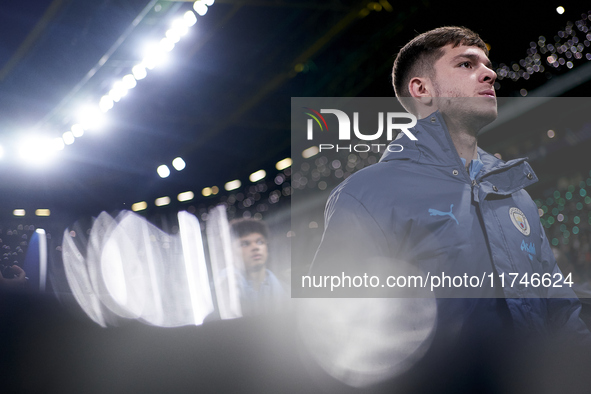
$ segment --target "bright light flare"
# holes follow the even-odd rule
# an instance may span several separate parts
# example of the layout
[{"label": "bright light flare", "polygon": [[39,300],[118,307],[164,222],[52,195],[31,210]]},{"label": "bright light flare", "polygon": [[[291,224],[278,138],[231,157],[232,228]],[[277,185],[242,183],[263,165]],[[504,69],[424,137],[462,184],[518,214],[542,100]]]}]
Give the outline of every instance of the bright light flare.
[{"label": "bright light flare", "polygon": [[265,178],[266,174],[265,170],[262,170],[262,169],[253,173],[249,176],[249,180],[252,182],[256,182]]},{"label": "bright light flare", "polygon": [[173,21],[171,30],[174,30],[179,36],[180,37],[185,36],[188,32],[188,24],[187,22],[184,18],[180,18]]},{"label": "bright light flare", "polygon": [[225,184],[224,187],[226,191],[231,191],[237,189],[241,186],[241,181],[239,180],[232,180],[234,181],[230,181]]},{"label": "bright light flare", "polygon": [[75,124],[71,126],[71,131],[74,137],[79,138],[83,136],[84,132],[84,128],[79,124]]},{"label": "bright light flare", "polygon": [[556,8],[556,12],[561,15],[565,12],[565,11],[564,7],[560,6]]},{"label": "bright light flare", "polygon": [[212,194],[212,189],[209,187],[205,187],[207,188],[202,189],[202,195],[206,197],[211,196]]},{"label": "bright light flare", "polygon": [[63,133],[62,138],[65,145],[70,145],[74,143],[75,139],[75,138],[72,132],[70,131],[66,131],[68,132]]},{"label": "bright light flare", "polygon": [[134,66],[132,69],[132,73],[135,79],[138,80],[144,79],[147,75],[146,68],[142,65],[141,64]]},{"label": "bright light flare", "polygon": [[172,42],[174,41],[166,37],[161,40],[159,45],[163,51],[168,52],[172,51],[173,48],[174,50],[175,42]]},{"label": "bright light flare", "polygon": [[158,66],[162,65],[166,61],[167,55],[167,51],[164,50],[162,43],[152,43],[146,48],[143,60],[141,64],[147,69],[151,70]]},{"label": "bright light flare", "polygon": [[180,40],[181,35],[179,33],[176,29],[173,28],[166,31],[166,38],[172,42],[174,44],[178,43]]},{"label": "bright light flare", "polygon": [[26,213],[24,209],[14,209],[13,211],[13,215],[16,216],[21,217],[25,216]]},{"label": "bright light flare", "polygon": [[197,21],[197,19],[195,15],[192,11],[188,11],[183,15],[183,19],[187,27],[190,27],[194,25]]},{"label": "bright light flare", "polygon": [[423,356],[431,344],[437,320],[436,300],[427,298],[412,299],[402,298],[376,298],[327,299],[303,299],[301,312],[298,318],[300,334],[305,347],[327,373],[351,387],[367,387],[398,376],[414,366]]},{"label": "bright light flare", "polygon": [[114,105],[114,101],[113,98],[108,95],[105,95],[101,97],[99,104],[99,108],[100,108],[102,112],[106,112],[111,109],[112,109]]},{"label": "bright light flare", "polygon": [[20,158],[28,164],[37,165],[44,164],[53,158],[57,151],[53,147],[53,141],[52,139],[35,136],[31,136],[22,141],[18,150]]},{"label": "bright light flare", "polygon": [[57,150],[55,151],[63,150],[65,147],[64,141],[62,138],[58,137],[59,138],[54,138],[52,144],[53,149]]},{"label": "bright light flare", "polygon": [[180,157],[176,157],[172,162],[173,167],[178,171],[179,171],[183,170],[186,166],[186,164],[184,160]]},{"label": "bright light flare", "polygon": [[193,7],[195,11],[198,15],[203,16],[207,13],[208,9],[208,7],[205,3],[198,0],[194,3]]},{"label": "bright light flare", "polygon": [[123,87],[127,90],[133,89],[137,84],[136,80],[132,74],[126,74],[122,79],[122,83]]},{"label": "bright light flare", "polygon": [[43,217],[49,217],[50,215],[50,210],[48,209],[36,209],[35,214],[36,216]]},{"label": "bright light flare", "polygon": [[97,107],[92,106],[88,106],[80,109],[78,115],[79,124],[86,130],[93,130],[100,129],[104,124],[104,113]]},{"label": "bright light flare", "polygon": [[167,165],[161,165],[157,168],[157,172],[158,174],[161,178],[165,178],[169,176],[170,174],[170,170]]}]

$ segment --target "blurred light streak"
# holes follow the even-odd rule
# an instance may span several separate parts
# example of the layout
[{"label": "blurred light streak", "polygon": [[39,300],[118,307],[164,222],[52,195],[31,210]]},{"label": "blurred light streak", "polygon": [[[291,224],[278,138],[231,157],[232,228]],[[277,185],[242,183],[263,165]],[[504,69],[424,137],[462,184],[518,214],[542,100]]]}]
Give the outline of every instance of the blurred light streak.
[{"label": "blurred light streak", "polygon": [[210,196],[211,194],[212,196],[212,189],[209,187],[207,187],[202,190],[202,195],[206,197]]},{"label": "blurred light streak", "polygon": [[226,214],[226,208],[223,206],[218,206],[209,212],[206,232],[211,266],[220,317],[224,320],[243,316],[239,297],[237,278],[239,268],[234,258],[230,229]]},{"label": "blurred light streak", "polygon": [[13,215],[16,216],[20,217],[25,216],[26,213],[24,209],[14,209],[13,211]]},{"label": "blurred light streak", "polygon": [[187,279],[195,325],[201,325],[205,317],[213,311],[213,302],[209,283],[209,279],[199,222],[195,216],[185,211],[178,212],[179,232],[180,234]]},{"label": "blurred light streak", "polygon": [[106,323],[103,317],[101,304],[93,289],[88,273],[85,259],[76,246],[70,234],[70,230],[66,229],[63,236],[62,249],[63,263],[68,285],[75,299],[86,314],[94,321],[100,325],[106,328]]}]

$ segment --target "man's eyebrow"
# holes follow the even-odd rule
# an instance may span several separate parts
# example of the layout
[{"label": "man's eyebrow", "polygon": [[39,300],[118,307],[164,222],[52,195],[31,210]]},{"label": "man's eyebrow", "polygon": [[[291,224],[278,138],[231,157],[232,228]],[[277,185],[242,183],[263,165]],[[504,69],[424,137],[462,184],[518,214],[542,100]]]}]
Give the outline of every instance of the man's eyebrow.
[{"label": "man's eyebrow", "polygon": [[[480,60],[480,56],[477,55],[472,53],[463,53],[456,56],[452,59],[452,63],[462,58],[468,59],[473,62],[476,63]],[[491,69],[492,69],[492,64],[491,62],[487,57],[486,60],[483,62],[485,66]]]}]

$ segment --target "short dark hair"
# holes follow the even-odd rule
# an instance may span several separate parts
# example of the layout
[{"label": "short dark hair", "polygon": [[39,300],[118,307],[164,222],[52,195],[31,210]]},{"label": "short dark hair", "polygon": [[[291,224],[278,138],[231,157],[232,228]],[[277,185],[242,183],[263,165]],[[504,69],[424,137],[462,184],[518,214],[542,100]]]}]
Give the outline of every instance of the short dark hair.
[{"label": "short dark hair", "polygon": [[236,219],[231,221],[230,224],[233,235],[239,238],[241,238],[253,233],[258,233],[262,235],[268,240],[268,228],[265,222],[256,219],[248,218],[243,218],[241,219]]},{"label": "short dark hair", "polygon": [[394,62],[392,73],[392,82],[394,87],[395,93],[398,98],[411,96],[408,87],[410,80],[416,76],[427,76],[432,77],[435,71],[433,66],[436,61],[443,56],[443,52],[442,47],[451,44],[454,48],[460,45],[471,46],[475,46],[483,50],[488,57],[488,50],[484,42],[477,33],[464,27],[450,26],[445,26],[428,31],[419,35],[405,45],[398,54]]}]

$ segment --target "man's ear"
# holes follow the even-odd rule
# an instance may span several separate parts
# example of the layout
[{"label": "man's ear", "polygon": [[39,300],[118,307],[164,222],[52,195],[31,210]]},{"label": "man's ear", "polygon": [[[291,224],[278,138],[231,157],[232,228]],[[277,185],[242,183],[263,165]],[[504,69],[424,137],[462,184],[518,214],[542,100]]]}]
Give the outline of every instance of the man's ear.
[{"label": "man's ear", "polygon": [[414,77],[409,82],[409,86],[408,86],[411,97],[412,97],[424,105],[430,105],[432,101],[433,96],[432,92],[433,88],[428,78]]}]

